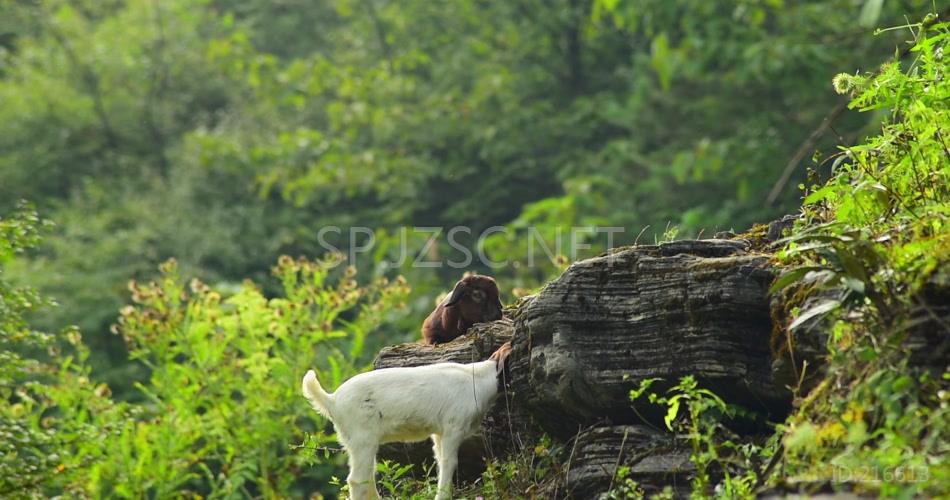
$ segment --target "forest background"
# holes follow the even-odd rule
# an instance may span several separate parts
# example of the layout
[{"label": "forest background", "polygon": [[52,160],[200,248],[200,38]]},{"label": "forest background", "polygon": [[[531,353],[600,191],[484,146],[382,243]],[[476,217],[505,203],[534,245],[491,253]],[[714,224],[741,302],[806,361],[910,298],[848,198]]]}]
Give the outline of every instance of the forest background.
[{"label": "forest background", "polygon": [[[74,351],[56,376],[84,378],[110,409],[84,409],[96,418],[140,422],[198,374],[167,373],[163,367],[197,355],[174,342],[156,348],[156,331],[188,332],[197,322],[188,294],[202,298],[209,315],[238,316],[230,335],[246,334],[240,312],[258,314],[263,331],[278,331],[274,344],[241,346],[231,358],[236,382],[255,352],[296,351],[295,368],[313,361],[314,346],[326,345],[340,355],[321,361],[336,381],[366,366],[380,345],[416,340],[420,321],[463,271],[491,272],[501,283],[506,304],[536,288],[574,259],[603,252],[604,239],[587,233],[585,252],[524,263],[532,235],[551,245],[574,227],[620,226],[614,245],[743,229],[799,210],[802,184],[828,178],[831,164],[820,160],[877,132],[889,110],[858,114],[830,86],[836,73],[873,72],[908,41],[907,31],[874,29],[905,24],[941,7],[930,1],[834,0],[815,2],[772,0],[697,2],[682,0],[449,0],[443,1],[305,0],[3,0],[0,4],[0,213],[7,217],[3,278],[11,291],[28,285],[40,293],[19,308],[31,331],[65,332]],[[214,482],[238,452],[232,450],[206,463],[209,480],[198,479],[194,457],[179,478],[161,485],[132,482],[136,470],[100,469],[93,487],[128,486],[133,493],[174,486],[206,492],[218,487],[285,490],[323,485],[333,469],[307,473],[287,467],[274,479],[261,458],[248,466],[251,486]],[[432,233],[404,227],[470,227],[456,238],[471,248],[486,228],[504,227],[483,241],[486,254],[512,264],[498,269],[412,266],[414,255],[442,261],[458,254],[442,234],[430,245]],[[320,235],[344,253],[367,242],[349,239],[352,226],[371,229],[375,244],[345,268],[329,262],[318,231],[330,225],[342,230]],[[281,315],[284,305],[313,296],[321,312],[291,320]],[[163,293],[180,291],[182,310],[165,310]],[[46,340],[50,359],[60,360],[59,340]],[[90,478],[81,452],[70,466]],[[399,266],[401,247],[404,233],[410,258]],[[53,396],[53,406],[65,411],[67,395]],[[75,476],[53,488],[80,487]]]}]

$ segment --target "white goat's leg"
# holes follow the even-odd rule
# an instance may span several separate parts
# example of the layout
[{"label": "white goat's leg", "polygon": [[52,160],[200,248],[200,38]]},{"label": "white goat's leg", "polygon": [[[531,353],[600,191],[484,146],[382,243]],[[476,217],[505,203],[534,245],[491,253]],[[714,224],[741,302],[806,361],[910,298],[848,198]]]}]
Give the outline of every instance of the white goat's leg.
[{"label": "white goat's leg", "polygon": [[361,443],[348,447],[349,457],[349,472],[347,483],[350,489],[350,500],[375,500],[380,498],[375,483],[375,457],[378,446]]},{"label": "white goat's leg", "polygon": [[441,436],[437,434],[432,434],[430,437],[433,443],[433,448],[434,456],[437,465],[441,463],[442,459],[442,443]]},{"label": "white goat's leg", "polygon": [[464,436],[460,434],[452,433],[445,433],[441,438],[441,450],[439,462],[438,492],[434,500],[449,500],[452,496],[453,480],[458,461],[458,451]]}]

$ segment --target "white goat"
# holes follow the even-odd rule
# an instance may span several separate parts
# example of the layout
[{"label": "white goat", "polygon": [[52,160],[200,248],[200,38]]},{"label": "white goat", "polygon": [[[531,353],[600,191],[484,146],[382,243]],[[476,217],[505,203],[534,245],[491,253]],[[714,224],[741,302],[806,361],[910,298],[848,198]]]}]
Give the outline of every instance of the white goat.
[{"label": "white goat", "polygon": [[510,343],[505,343],[488,360],[469,364],[443,363],[424,366],[381,369],[357,375],[342,384],[335,393],[329,394],[322,388],[313,370],[308,371],[302,382],[303,393],[315,410],[333,422],[339,441],[349,453],[349,468],[348,483],[352,500],[374,499],[379,498],[375,483],[375,457],[380,444],[392,442],[416,442],[431,437],[438,468],[438,490],[436,500],[451,498],[452,482],[458,459],[458,449],[463,440],[477,431],[481,421],[497,395],[497,379],[511,350]]}]

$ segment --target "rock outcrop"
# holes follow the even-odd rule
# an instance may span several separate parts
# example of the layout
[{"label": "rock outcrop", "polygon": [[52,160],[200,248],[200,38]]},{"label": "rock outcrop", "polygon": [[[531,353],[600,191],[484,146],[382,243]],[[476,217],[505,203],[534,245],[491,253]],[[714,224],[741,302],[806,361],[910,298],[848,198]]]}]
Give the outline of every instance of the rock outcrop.
[{"label": "rock outcrop", "polygon": [[606,425],[642,423],[630,402],[629,392],[646,378],[662,378],[668,386],[687,374],[728,401],[776,416],[787,410],[789,397],[785,390],[772,382],[769,343],[771,328],[767,290],[773,277],[767,256],[749,253],[743,240],[700,240],[624,249],[593,259],[578,261],[519,310],[511,366],[516,401],[521,398],[545,430],[559,436],[572,436],[579,428],[602,422]]},{"label": "rock outcrop", "polygon": [[[773,277],[768,256],[753,252],[745,240],[699,240],[618,249],[600,257],[577,262],[535,296],[521,301],[505,320],[477,325],[457,340],[440,346],[409,344],[386,348],[378,355],[374,367],[411,366],[447,361],[466,363],[487,358],[501,344],[511,339],[515,349],[510,358],[507,386],[483,426],[483,434],[469,441],[460,454],[460,476],[472,478],[482,469],[484,458],[504,453],[543,431],[560,440],[571,452],[564,491],[575,498],[590,498],[610,488],[618,465],[630,467],[630,476],[648,493],[671,485],[677,493],[687,492],[692,469],[687,451],[676,447],[670,435],[649,424],[662,410],[646,402],[633,407],[628,394],[647,378],[663,379],[652,390],[661,392],[687,374],[729,402],[779,419],[789,407],[790,394],[773,381],[769,341],[772,330],[767,292]],[[389,445],[379,455],[406,463],[431,461],[431,444]]]}]

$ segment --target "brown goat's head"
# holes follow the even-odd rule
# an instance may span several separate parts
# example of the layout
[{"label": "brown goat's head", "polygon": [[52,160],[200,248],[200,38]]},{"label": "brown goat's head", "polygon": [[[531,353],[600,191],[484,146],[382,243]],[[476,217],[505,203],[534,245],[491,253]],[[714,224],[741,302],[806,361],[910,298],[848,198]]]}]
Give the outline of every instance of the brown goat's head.
[{"label": "brown goat's head", "polygon": [[427,344],[436,344],[449,342],[465,333],[473,324],[497,320],[502,318],[502,307],[497,284],[490,276],[470,275],[462,278],[455,286],[451,294],[440,303],[425,320],[422,327],[423,341]]},{"label": "brown goat's head", "polygon": [[486,322],[501,319],[502,315],[502,306],[498,287],[494,279],[488,276],[478,275],[469,275],[457,282],[449,299],[442,304],[446,307],[458,307],[461,318],[468,323]]}]

